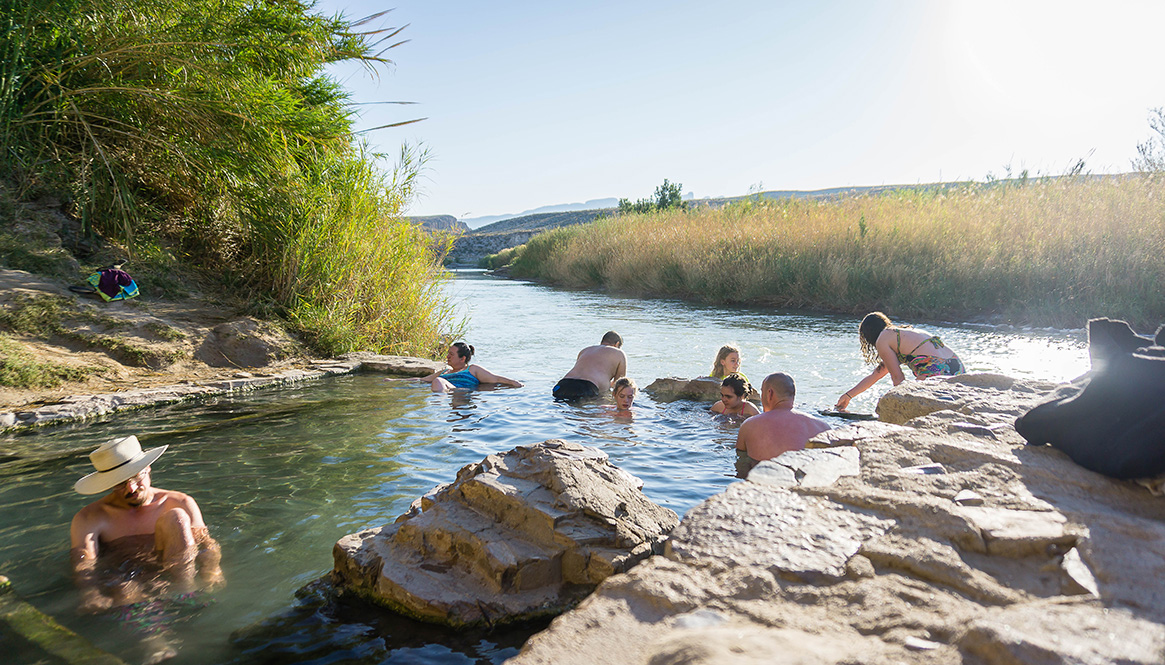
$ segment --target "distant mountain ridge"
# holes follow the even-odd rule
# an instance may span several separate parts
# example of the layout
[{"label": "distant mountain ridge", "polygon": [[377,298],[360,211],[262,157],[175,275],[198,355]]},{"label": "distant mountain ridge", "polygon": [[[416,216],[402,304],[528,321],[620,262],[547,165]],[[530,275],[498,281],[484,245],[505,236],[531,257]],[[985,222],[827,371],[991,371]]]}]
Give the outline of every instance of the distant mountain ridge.
[{"label": "distant mountain ridge", "polygon": [[433,231],[452,231],[456,233],[465,233],[470,230],[468,226],[451,215],[434,215],[432,216],[418,216],[406,217],[410,222],[421,224],[426,230]]},{"label": "distant mountain ridge", "polygon": [[591,200],[580,203],[557,204],[544,206],[514,214],[493,215],[470,218],[466,218],[462,220],[470,229],[476,229],[503,220],[523,218],[543,213],[547,213],[615,208],[618,204],[618,198],[604,198]]}]

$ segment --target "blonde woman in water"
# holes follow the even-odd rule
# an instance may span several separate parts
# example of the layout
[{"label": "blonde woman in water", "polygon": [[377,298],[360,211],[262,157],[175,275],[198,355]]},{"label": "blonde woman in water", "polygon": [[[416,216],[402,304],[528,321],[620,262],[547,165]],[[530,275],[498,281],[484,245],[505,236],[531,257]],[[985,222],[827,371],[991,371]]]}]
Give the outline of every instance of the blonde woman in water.
[{"label": "blonde woman in water", "polygon": [[736,373],[743,375],[739,370],[741,363],[741,353],[739,348],[734,345],[724,345],[719,350],[715,359],[710,376],[717,379],[723,379],[731,374]]}]

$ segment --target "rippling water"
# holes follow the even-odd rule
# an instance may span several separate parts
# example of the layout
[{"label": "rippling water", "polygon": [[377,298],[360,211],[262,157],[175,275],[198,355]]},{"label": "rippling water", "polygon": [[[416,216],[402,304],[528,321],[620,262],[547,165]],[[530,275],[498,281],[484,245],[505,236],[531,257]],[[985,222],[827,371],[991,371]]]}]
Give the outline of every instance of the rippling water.
[{"label": "rippling water", "polygon": [[[857,350],[856,318],[754,309],[724,309],[670,301],[648,301],[558,290],[463,272],[450,288],[470,321],[467,340],[478,349],[475,361],[490,370],[526,382],[526,387],[437,396],[417,386],[365,374],[230,399],[123,414],[105,421],[7,436],[0,459],[0,572],[11,577],[19,594],[102,647],[132,661],[134,637],[122,622],[106,617],[80,617],[74,611],[77,599],[68,575],[68,522],[87,499],[71,492],[73,480],[88,472],[87,452],[111,437],[136,433],[147,448],[168,443],[171,449],[154,466],[154,484],[194,494],[221,546],[228,585],[207,608],[184,615],[175,628],[183,642],[178,663],[355,662],[363,663],[498,662],[514,654],[533,627],[457,635],[362,607],[303,604],[295,600],[294,591],[331,570],[331,547],[342,535],[392,521],[419,495],[454,476],[457,469],[490,453],[555,437],[601,446],[615,463],[641,478],[648,497],[680,513],[734,481],[736,425],[710,419],[706,405],[685,401],[658,403],[641,394],[632,420],[616,419],[605,406],[572,407],[550,401],[550,388],[571,365],[576,352],[613,328],[624,336],[630,374],[643,387],[658,377],[706,375],[718,346],[731,341],[743,349],[743,369],[754,381],[773,371],[789,371],[797,381],[799,406],[806,409],[827,407],[866,373]],[[1058,380],[1072,379],[1087,369],[1087,354],[1080,331],[1029,331],[953,325],[925,325],[958,352],[970,370]],[[889,380],[854,401],[853,410],[871,410]]]}]

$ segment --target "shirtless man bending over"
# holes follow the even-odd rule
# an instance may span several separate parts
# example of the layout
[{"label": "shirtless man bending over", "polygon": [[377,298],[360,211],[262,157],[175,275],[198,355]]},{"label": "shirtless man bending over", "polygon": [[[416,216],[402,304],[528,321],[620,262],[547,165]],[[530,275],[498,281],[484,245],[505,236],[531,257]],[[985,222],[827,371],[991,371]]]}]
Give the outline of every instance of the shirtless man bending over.
[{"label": "shirtless man bending over", "polygon": [[[81,509],[73,518],[70,529],[71,559],[76,581],[81,591],[81,610],[91,612],[142,601],[164,592],[183,594],[195,590],[195,570],[204,587],[215,587],[223,584],[219,546],[209,535],[200,511],[193,498],[181,492],[161,489],[151,486],[150,465],[165,451],[166,446],[143,451],[136,437],[132,435],[105,443],[88,456],[97,471],[79,480],[73,488],[82,495],[109,492],[105,496]],[[118,570],[125,561],[142,571],[153,570],[154,575],[125,574]]]},{"label": "shirtless man bending over", "polygon": [[573,400],[584,398],[596,398],[610,391],[615,380],[625,375],[627,362],[625,353],[621,350],[622,339],[615,331],[608,331],[603,337],[600,344],[587,347],[579,352],[574,366],[553,388],[554,399]]},{"label": "shirtless man bending over", "polygon": [[746,451],[751,465],[767,459],[774,458],[787,451],[804,449],[810,438],[831,428],[825,421],[794,409],[795,385],[791,377],[783,373],[774,373],[766,377],[762,384],[761,399],[764,412],[749,418],[740,426],[736,448],[740,451]]}]

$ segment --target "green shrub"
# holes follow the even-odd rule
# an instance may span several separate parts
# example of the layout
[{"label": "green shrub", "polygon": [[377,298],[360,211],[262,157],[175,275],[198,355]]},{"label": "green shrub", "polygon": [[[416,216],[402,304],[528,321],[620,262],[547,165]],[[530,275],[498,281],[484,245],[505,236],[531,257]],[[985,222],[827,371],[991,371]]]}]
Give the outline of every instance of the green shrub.
[{"label": "green shrub", "polygon": [[[358,28],[345,18],[312,15],[310,3],[235,0],[5,0],[0,33],[0,162],[23,196],[47,190],[63,193],[84,227],[120,242],[132,255],[155,256],[163,246],[187,263],[221,277],[222,283],[244,299],[271,300],[328,353],[358,348],[429,354],[435,351],[451,315],[439,288],[442,243],[404,228],[399,216],[422,160],[407,150],[396,174],[384,175],[375,168],[376,159],[353,137],[346,93],[322,72],[328,64],[355,59],[372,66],[386,61],[372,53],[383,34]],[[166,295],[183,295],[175,281],[139,268],[135,277]],[[386,311],[398,320],[383,322]]]}]

